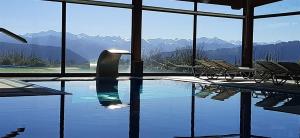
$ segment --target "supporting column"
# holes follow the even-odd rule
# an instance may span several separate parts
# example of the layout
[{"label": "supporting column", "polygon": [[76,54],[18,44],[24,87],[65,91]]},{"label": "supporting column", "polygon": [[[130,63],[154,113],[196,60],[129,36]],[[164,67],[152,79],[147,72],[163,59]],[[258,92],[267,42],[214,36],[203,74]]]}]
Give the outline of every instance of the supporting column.
[{"label": "supporting column", "polygon": [[139,138],[140,126],[140,95],[142,90],[142,86],[143,80],[141,79],[131,79],[130,82],[130,102],[129,125],[129,138]]},{"label": "supporting column", "polygon": [[[192,66],[195,66],[196,63],[195,62],[196,57],[197,59],[196,55],[197,49],[197,16],[198,15],[194,14],[193,25],[193,45],[192,50],[193,48],[192,62]],[[194,2],[194,11],[197,12],[197,2]]]},{"label": "supporting column", "polygon": [[252,67],[253,65],[253,33],[254,15],[254,8],[252,5],[252,1],[250,0],[246,0],[244,4],[243,13],[243,14],[245,18],[243,20],[243,30],[242,55],[242,66],[245,67]]},{"label": "supporting column", "polygon": [[195,91],[196,89],[195,84],[192,84],[192,88],[191,103],[191,133],[190,131],[191,135],[191,138],[194,138],[195,136]]},{"label": "supporting column", "polygon": [[131,76],[139,77],[143,75],[143,62],[141,58],[141,45],[142,19],[142,0],[132,0],[133,7],[132,12],[132,29],[131,48]]},{"label": "supporting column", "polygon": [[61,76],[65,76],[65,72],[66,60],[66,3],[64,0],[62,3],[62,30],[61,34],[62,32],[61,48]]},{"label": "supporting column", "polygon": [[250,138],[251,136],[251,92],[249,91],[243,91],[245,92],[241,92],[240,109],[240,137],[243,138]]},{"label": "supporting column", "polygon": [[[65,95],[63,95],[65,94],[61,95],[60,104],[60,138],[64,138],[64,127],[65,121],[64,123],[65,115]],[[61,91],[64,92],[65,92],[65,81],[61,81]]]}]

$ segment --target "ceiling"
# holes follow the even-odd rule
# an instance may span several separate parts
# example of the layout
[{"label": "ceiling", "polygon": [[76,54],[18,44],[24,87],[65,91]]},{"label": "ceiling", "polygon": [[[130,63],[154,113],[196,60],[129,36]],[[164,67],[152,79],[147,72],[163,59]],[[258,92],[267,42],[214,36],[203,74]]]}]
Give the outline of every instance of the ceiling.
[{"label": "ceiling", "polygon": [[[194,2],[203,3],[219,5],[231,6],[232,9],[240,9],[245,7],[245,1],[247,0],[177,0],[179,1]],[[280,1],[284,1],[282,0],[251,0],[253,7],[261,6],[264,5]]]}]

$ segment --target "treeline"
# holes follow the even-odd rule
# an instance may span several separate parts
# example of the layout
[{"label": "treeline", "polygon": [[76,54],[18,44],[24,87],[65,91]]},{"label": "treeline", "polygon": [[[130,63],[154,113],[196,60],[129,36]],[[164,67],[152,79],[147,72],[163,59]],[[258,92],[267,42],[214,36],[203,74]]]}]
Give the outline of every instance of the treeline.
[{"label": "treeline", "polygon": [[[148,53],[147,55],[143,55],[144,66],[145,70],[152,72],[169,72],[167,71],[174,72],[175,69],[174,66],[179,65],[186,65],[191,66],[192,64],[192,55],[193,51],[191,48],[191,46],[185,46],[187,47],[178,48],[174,51],[170,52],[161,52],[163,51],[159,48],[146,52]],[[207,59],[207,57],[205,51],[202,49],[198,49],[196,52],[197,59]]]},{"label": "treeline", "polygon": [[[192,54],[193,52],[190,45],[182,48],[178,48],[174,51],[170,52],[162,52],[162,50],[158,48],[144,53],[148,53],[143,55],[144,65],[145,70],[149,72],[172,72],[176,71],[183,72],[187,72],[175,66],[178,65],[185,65],[189,66],[192,65]],[[216,50],[210,50],[206,51],[200,48],[202,47],[197,47],[196,55],[196,59],[201,59],[220,60],[224,60],[234,65],[239,66],[241,65],[241,48],[220,49]],[[300,64],[299,58],[294,55],[290,57],[286,56],[290,53],[284,52],[280,52],[280,48],[272,49],[268,47],[264,49],[260,47],[255,47],[253,55],[253,63],[259,60],[271,61],[278,62],[280,61],[297,62]]]},{"label": "treeline", "polygon": [[3,66],[18,66],[35,67],[55,67],[60,66],[60,61],[55,61],[48,59],[50,60],[44,60],[41,58],[32,53],[28,55],[21,51],[13,51],[9,52],[5,52],[0,54],[0,65]]}]

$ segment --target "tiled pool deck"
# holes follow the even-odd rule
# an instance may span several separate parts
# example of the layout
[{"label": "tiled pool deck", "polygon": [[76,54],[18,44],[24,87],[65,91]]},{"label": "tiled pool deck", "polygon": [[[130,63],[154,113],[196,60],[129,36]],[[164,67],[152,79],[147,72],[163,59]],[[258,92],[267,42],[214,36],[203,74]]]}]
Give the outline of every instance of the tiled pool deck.
[{"label": "tiled pool deck", "polygon": [[[270,80],[270,82],[260,83],[255,83],[255,81],[254,80],[244,79],[241,77],[237,77],[231,81],[227,81],[223,78],[222,77],[218,79],[207,79],[206,77],[202,77],[198,78],[190,76],[167,76],[169,77],[163,76],[146,76],[142,78],[145,80],[171,80],[178,81],[191,82],[203,84],[212,84],[224,86],[229,87],[233,87],[238,88],[255,90],[260,91],[269,91],[285,93],[300,93],[300,87],[296,85],[293,81],[289,81],[285,84],[281,86],[274,85]],[[94,80],[97,78],[93,77],[36,77],[16,78],[12,78],[10,77],[9,79],[13,79],[25,81],[78,81],[85,81]],[[126,80],[130,79],[130,77],[118,77],[117,80]],[[0,83],[0,88],[3,87]],[[8,79],[9,78],[2,78],[4,79]]]}]

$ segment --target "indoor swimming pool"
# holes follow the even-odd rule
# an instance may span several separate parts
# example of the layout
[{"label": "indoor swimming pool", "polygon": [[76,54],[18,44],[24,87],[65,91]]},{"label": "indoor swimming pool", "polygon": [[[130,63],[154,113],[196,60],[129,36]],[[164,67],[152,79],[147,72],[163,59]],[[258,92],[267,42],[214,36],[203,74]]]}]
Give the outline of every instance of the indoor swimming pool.
[{"label": "indoor swimming pool", "polygon": [[68,81],[52,81],[30,82],[38,85],[64,91],[71,93],[71,95],[64,95],[17,97],[2,97],[0,101],[0,137],[5,136],[21,128],[23,131],[18,133],[18,137],[23,138],[39,137],[48,138],[60,137],[71,138],[79,137],[94,138],[100,137],[105,138],[139,137],[146,138],[197,137],[264,137],[287,138],[299,138],[300,134],[300,95],[292,94],[263,91],[256,91],[217,86],[218,85],[207,85],[195,83],[166,80],[145,80],[134,79],[128,80]]}]

